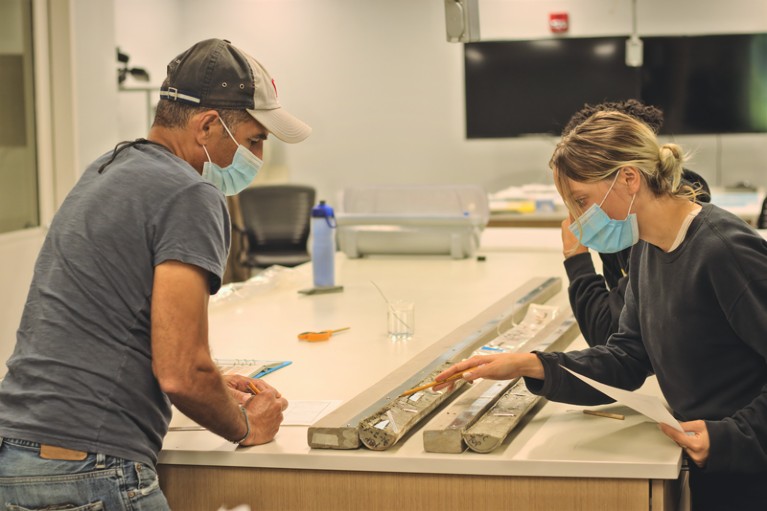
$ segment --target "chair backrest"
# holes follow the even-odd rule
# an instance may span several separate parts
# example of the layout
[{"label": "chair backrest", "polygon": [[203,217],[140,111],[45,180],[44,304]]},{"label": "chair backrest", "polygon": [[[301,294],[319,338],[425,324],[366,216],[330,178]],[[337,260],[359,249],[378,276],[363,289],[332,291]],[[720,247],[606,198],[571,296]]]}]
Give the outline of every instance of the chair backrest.
[{"label": "chair backrest", "polygon": [[698,194],[695,201],[709,203],[711,200],[711,191],[709,185],[703,177],[697,173],[689,169],[683,168],[682,183],[692,187],[698,191]]},{"label": "chair backrest", "polygon": [[287,184],[259,186],[246,189],[239,194],[240,209],[251,250],[259,252],[291,250],[305,250],[310,230],[310,217],[316,194],[315,188],[308,186]]}]

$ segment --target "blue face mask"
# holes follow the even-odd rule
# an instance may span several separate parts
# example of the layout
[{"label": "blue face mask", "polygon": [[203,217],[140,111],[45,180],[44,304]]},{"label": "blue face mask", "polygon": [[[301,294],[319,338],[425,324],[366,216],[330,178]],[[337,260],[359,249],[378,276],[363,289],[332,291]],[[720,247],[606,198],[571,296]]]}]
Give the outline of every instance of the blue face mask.
[{"label": "blue face mask", "polygon": [[223,168],[212,162],[205,146],[203,148],[207,156],[209,161],[204,163],[202,177],[213,184],[227,196],[235,195],[247,187],[255,177],[264,162],[243,146],[237,143],[232,134],[220,118],[219,118],[226,131],[238,147],[236,151],[231,164]]},{"label": "blue face mask", "polygon": [[617,179],[617,174],[607,193],[599,205],[594,204],[573,223],[569,227],[575,236],[579,238],[580,243],[587,247],[602,253],[615,253],[637,244],[639,237],[636,214],[630,213],[636,195],[632,197],[626,219],[622,220],[610,219],[601,207],[612,189]]}]

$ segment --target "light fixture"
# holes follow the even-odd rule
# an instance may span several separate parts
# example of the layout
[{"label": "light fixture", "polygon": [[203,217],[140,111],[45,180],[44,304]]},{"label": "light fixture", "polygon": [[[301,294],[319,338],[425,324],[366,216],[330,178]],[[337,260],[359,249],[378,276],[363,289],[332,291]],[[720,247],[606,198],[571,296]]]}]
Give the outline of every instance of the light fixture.
[{"label": "light fixture", "polygon": [[444,0],[445,10],[447,42],[471,42],[480,40],[479,23],[479,13],[478,0]]},{"label": "light fixture", "polygon": [[639,38],[637,30],[637,15],[636,8],[637,0],[632,0],[632,34],[626,42],[625,53],[626,65],[630,67],[641,67],[643,64],[643,41]]}]

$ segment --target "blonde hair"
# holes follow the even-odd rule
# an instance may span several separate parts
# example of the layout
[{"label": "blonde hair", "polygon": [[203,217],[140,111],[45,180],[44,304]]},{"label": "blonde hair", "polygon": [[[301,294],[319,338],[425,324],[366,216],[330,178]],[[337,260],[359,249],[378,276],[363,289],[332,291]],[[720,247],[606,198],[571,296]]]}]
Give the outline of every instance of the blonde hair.
[{"label": "blonde hair", "polygon": [[677,144],[660,144],[651,128],[644,123],[625,114],[615,111],[603,111],[595,113],[564,135],[556,147],[549,164],[554,173],[555,182],[569,210],[576,218],[582,214],[581,208],[574,202],[568,179],[579,182],[592,183],[611,178],[624,167],[632,167],[638,170],[649,188],[656,197],[665,196],[683,197],[693,201],[698,191],[690,186],[682,183],[683,163],[688,159]]}]

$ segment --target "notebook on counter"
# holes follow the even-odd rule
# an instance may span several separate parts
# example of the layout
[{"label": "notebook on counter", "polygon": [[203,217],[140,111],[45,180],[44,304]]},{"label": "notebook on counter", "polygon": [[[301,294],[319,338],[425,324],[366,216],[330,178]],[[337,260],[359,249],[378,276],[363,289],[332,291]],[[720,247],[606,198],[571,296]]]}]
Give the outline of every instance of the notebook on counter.
[{"label": "notebook on counter", "polygon": [[252,359],[213,359],[218,367],[222,375],[240,375],[252,378],[260,378],[268,374],[291,364],[291,361],[258,360]]}]

